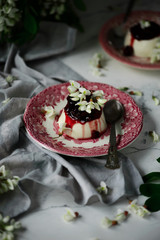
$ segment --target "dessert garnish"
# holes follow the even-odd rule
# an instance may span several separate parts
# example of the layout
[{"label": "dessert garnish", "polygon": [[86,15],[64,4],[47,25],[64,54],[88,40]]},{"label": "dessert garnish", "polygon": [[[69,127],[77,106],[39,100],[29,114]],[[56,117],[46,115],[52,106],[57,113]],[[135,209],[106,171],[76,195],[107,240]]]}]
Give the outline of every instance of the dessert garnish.
[{"label": "dessert garnish", "polygon": [[67,97],[67,103],[60,115],[58,121],[59,131],[63,125],[65,128],[63,132],[68,136],[75,139],[81,139],[98,138],[106,130],[107,126],[106,121],[105,123],[104,115],[102,110],[104,105],[107,100],[104,97],[104,92],[101,90],[89,90],[82,86],[77,81],[70,80],[70,84],[68,87],[69,94]]},{"label": "dessert garnish", "polygon": [[80,85],[79,83],[71,80],[70,83],[71,84],[68,88],[69,92],[70,92],[69,96],[71,100],[76,102],[75,106],[79,105],[78,110],[82,111],[86,111],[87,113],[91,113],[92,109],[96,109],[100,111],[102,106],[105,104],[106,100],[103,96],[104,96],[104,92],[101,90],[93,91],[88,90]]}]

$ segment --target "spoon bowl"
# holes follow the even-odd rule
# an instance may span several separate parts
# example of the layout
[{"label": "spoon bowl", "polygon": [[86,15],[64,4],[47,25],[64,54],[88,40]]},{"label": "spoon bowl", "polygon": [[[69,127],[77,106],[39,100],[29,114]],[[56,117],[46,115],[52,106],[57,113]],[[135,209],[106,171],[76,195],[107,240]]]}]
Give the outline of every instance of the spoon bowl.
[{"label": "spoon bowl", "polygon": [[112,99],[108,101],[105,104],[103,109],[106,122],[110,123],[111,124],[110,141],[110,146],[108,152],[107,160],[105,165],[106,167],[111,169],[115,169],[120,167],[117,152],[116,139],[115,124],[117,121],[123,117],[125,110],[124,112],[124,107],[118,100]]},{"label": "spoon bowl", "polygon": [[124,114],[124,107],[118,100],[112,99],[108,101],[105,104],[103,109],[106,122],[112,123],[118,121]]}]

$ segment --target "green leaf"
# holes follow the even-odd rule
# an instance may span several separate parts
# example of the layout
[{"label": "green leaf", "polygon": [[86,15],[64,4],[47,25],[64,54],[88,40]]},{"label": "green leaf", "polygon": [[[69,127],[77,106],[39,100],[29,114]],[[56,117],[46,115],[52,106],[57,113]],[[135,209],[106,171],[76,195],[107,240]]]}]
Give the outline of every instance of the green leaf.
[{"label": "green leaf", "polygon": [[160,164],[160,156],[157,160]]},{"label": "green leaf", "polygon": [[148,182],[157,181],[155,180],[160,180],[160,172],[152,172],[148,174],[144,176],[143,175],[143,179],[145,183]]},{"label": "green leaf", "polygon": [[148,210],[152,212],[155,212],[160,210],[160,194],[155,194],[157,195],[154,195],[145,201],[145,204]]},{"label": "green leaf", "polygon": [[24,19],[24,29],[29,33],[33,35],[35,35],[37,33],[38,29],[38,21],[37,23],[36,18],[32,15],[31,15],[29,11],[26,11],[26,13]]},{"label": "green leaf", "polygon": [[84,2],[82,1],[84,0],[73,0],[74,3],[77,8],[78,9],[82,11],[85,11],[86,10],[86,6]]},{"label": "green leaf", "polygon": [[156,194],[160,194],[160,184],[157,184],[150,183],[146,184],[142,184],[140,187],[140,191],[142,195],[149,197]]}]

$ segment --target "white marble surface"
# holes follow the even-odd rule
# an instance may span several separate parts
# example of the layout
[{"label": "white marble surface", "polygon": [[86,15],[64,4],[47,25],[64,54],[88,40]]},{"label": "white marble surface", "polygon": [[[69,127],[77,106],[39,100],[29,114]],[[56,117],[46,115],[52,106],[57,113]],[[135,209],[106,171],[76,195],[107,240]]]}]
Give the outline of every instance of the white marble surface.
[{"label": "white marble surface", "polygon": [[[98,238],[100,240],[113,239],[127,240],[128,238],[131,240],[145,240],[159,240],[159,229],[160,213],[155,213],[146,219],[142,219],[139,217],[133,215],[129,216],[128,220],[119,226],[108,229],[103,228],[101,225],[101,221],[104,216],[111,217],[115,215],[118,208],[126,209],[128,202],[126,199],[118,202],[111,206],[107,206],[99,203],[99,202],[86,206],[76,205],[70,193],[60,190],[55,192],[51,192],[46,198],[40,209],[22,216],[20,219],[26,230],[19,233],[20,240],[31,240],[35,239],[44,240],[42,239],[49,240],[53,239],[56,240],[79,240],[81,239],[86,240]],[[126,86],[133,90],[138,90],[143,92],[143,96],[139,97],[139,96],[134,97],[135,100],[140,107],[144,115],[144,123],[142,131],[139,137],[129,146],[121,152],[129,156],[142,174],[143,175],[152,171],[160,171],[160,165],[155,161],[160,155],[160,143],[153,143],[151,139],[148,135],[148,131],[154,130],[160,135],[160,126],[159,122],[160,114],[160,106],[156,106],[152,99],[152,95],[156,95],[160,97],[160,82],[159,77],[160,71],[155,71],[139,70],[126,66],[115,60],[110,58],[102,49],[96,37],[76,49],[67,55],[59,57],[57,60],[60,64],[64,64],[66,70],[70,68],[75,72],[75,76],[79,76],[89,81],[106,83],[118,88]],[[104,54],[107,59],[106,69],[104,72],[104,76],[96,77],[91,74],[89,64],[89,60],[95,52],[100,52]],[[48,59],[45,61],[32,64],[35,68],[49,76],[55,74],[52,67],[54,63],[55,59]],[[70,207],[74,210],[79,212],[80,218],[71,223],[65,223],[62,218],[65,212],[66,205]],[[139,197],[139,203],[143,203],[145,198]],[[54,203],[56,203],[58,207],[53,207]],[[63,77],[65,77],[65,73],[63,73]]]}]

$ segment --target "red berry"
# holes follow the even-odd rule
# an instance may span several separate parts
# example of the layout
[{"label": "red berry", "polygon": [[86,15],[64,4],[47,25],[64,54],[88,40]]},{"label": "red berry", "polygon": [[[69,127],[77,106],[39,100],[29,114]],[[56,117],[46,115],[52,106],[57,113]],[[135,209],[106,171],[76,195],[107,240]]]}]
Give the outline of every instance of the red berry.
[{"label": "red berry", "polygon": [[117,225],[119,223],[115,220],[112,221],[112,226]]},{"label": "red berry", "polygon": [[78,212],[74,212],[77,219],[78,216],[79,218],[79,213]]},{"label": "red berry", "polygon": [[128,215],[128,211],[124,211],[124,215],[127,216]]}]

